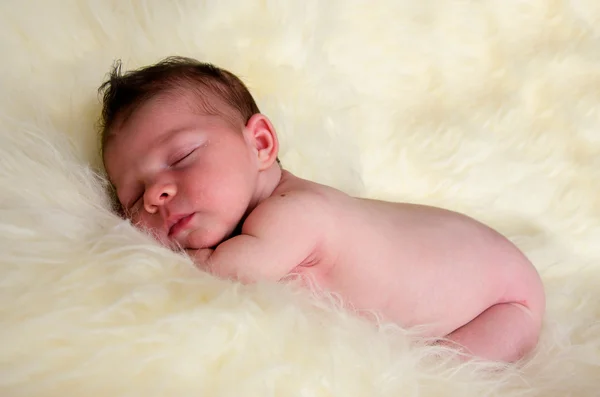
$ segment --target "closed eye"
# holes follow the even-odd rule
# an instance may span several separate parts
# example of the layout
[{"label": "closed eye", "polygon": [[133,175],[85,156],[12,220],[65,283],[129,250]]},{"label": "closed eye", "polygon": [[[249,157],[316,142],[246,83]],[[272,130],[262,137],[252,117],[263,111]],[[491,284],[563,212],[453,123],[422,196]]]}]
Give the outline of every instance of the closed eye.
[{"label": "closed eye", "polygon": [[186,154],[182,156],[177,160],[171,164],[171,166],[175,166],[177,165],[186,159],[193,153],[194,153],[195,149],[192,150]]}]

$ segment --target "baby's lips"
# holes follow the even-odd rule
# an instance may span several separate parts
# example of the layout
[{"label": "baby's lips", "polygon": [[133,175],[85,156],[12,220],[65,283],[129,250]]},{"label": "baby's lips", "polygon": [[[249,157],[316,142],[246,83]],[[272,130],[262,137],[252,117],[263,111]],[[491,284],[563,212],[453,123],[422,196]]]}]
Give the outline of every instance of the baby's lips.
[{"label": "baby's lips", "polygon": [[172,238],[176,236],[183,231],[184,231],[194,217],[195,213],[189,214],[176,216],[167,223],[171,225],[168,231],[168,236]]}]

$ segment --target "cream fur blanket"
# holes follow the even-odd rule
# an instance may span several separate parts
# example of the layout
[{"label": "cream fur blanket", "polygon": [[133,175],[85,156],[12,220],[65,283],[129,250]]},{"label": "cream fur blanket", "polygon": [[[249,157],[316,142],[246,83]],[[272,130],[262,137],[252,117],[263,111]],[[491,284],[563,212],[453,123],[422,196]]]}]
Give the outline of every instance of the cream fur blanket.
[{"label": "cream fur blanket", "polygon": [[[600,389],[600,4],[597,0],[383,1],[105,1],[101,0],[3,1],[0,6],[0,255],[0,396],[599,396]],[[102,184],[93,170],[99,163],[94,124],[100,108],[95,92],[115,58],[121,58],[129,69],[175,54],[191,56],[231,69],[249,83],[263,111],[271,117],[280,133],[283,164],[297,174],[363,196],[431,204],[465,212],[499,229],[523,249],[542,273],[548,296],[548,312],[539,349],[524,365],[493,372],[484,362],[459,366],[437,359],[434,349],[415,344],[409,333],[388,325],[378,330],[332,306],[315,304],[301,293],[276,285],[240,286],[198,273],[187,260],[160,247],[109,212]]]}]

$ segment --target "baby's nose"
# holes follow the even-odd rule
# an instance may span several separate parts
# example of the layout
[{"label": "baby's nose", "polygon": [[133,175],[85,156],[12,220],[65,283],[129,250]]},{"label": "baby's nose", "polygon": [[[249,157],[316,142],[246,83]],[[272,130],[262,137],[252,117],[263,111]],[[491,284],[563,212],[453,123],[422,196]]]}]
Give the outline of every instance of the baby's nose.
[{"label": "baby's nose", "polygon": [[170,182],[165,184],[156,184],[150,187],[146,192],[144,196],[144,206],[146,211],[152,214],[157,212],[158,208],[167,204],[176,194],[176,186]]}]

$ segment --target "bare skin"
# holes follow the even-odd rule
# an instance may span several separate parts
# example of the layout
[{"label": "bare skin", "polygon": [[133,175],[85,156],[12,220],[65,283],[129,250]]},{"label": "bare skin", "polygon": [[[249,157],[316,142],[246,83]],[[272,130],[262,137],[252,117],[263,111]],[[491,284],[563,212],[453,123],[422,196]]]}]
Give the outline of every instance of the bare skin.
[{"label": "bare skin", "polygon": [[439,208],[354,198],[338,190],[299,178],[281,168],[276,162],[278,143],[274,128],[265,116],[257,114],[245,124],[236,125],[219,116],[204,115],[190,109],[190,97],[151,100],[117,128],[105,151],[105,165],[127,215],[138,226],[149,230],[164,244],[172,248],[185,248],[200,268],[217,276],[247,283],[258,281],[280,281],[293,274],[309,279],[320,288],[339,294],[357,309],[379,312],[385,319],[406,326],[426,325],[425,337],[445,337],[459,344],[465,353],[489,360],[517,361],[534,348],[539,336],[545,305],[543,286],[536,270],[523,254],[507,239],[490,228],[466,216]]}]

